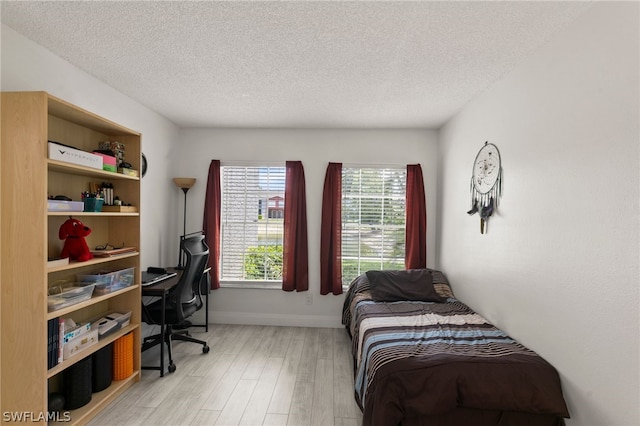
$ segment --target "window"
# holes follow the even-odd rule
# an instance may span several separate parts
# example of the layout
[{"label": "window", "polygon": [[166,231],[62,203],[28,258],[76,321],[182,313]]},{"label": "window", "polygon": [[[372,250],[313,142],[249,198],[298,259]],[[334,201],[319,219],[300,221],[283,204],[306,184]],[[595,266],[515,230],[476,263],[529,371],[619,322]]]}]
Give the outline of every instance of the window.
[{"label": "window", "polygon": [[269,283],[282,282],[283,230],[283,217],[286,167],[259,167],[221,166],[221,227],[220,280],[226,284]]},{"label": "window", "polygon": [[370,270],[395,269],[404,269],[405,259],[405,236],[406,168],[378,168],[342,167],[342,249],[342,285],[347,285],[360,274]]}]

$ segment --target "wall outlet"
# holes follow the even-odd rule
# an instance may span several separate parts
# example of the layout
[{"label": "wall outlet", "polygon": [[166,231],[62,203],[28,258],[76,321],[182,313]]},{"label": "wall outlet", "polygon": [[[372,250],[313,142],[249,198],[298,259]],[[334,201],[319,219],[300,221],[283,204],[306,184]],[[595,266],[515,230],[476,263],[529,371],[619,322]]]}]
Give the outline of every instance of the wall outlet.
[{"label": "wall outlet", "polygon": [[312,294],[309,293],[305,295],[305,304],[308,305],[312,305],[313,301],[313,299]]}]

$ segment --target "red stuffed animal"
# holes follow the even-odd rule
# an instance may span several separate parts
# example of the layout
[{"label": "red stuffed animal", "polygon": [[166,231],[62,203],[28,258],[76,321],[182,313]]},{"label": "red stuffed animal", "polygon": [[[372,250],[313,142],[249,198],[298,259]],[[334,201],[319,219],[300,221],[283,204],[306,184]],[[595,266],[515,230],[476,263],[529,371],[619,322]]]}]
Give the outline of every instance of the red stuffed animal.
[{"label": "red stuffed animal", "polygon": [[59,239],[65,239],[65,241],[60,257],[63,258],[69,257],[70,260],[85,261],[93,258],[84,237],[88,236],[91,232],[91,229],[78,220],[70,217],[67,221],[62,224],[59,230]]}]

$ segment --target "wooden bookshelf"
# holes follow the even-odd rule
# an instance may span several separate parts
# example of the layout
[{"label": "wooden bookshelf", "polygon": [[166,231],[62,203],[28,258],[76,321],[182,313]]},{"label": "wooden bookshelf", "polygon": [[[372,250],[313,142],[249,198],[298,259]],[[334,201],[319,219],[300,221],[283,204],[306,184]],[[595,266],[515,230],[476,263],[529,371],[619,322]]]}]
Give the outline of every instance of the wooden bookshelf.
[{"label": "wooden bookshelf", "polygon": [[[141,307],[140,272],[140,178],[48,159],[48,140],[56,141],[90,152],[98,147],[99,141],[121,141],[126,147],[125,157],[135,170],[141,167],[141,134],[43,92],[3,92],[1,100],[1,187],[2,201],[0,251],[2,255],[0,274],[2,283],[0,360],[2,375],[0,385],[0,404],[2,412],[48,413],[48,392],[62,391],[60,376],[66,369],[127,333],[134,333],[134,374],[127,379],[115,382],[105,390],[94,394],[89,404],[70,412],[70,424],[85,424],[118,395],[140,379],[140,313]],[[50,369],[47,368],[47,321],[62,316],[82,321],[113,311],[132,312],[129,325]],[[49,286],[62,280],[75,282],[77,274],[90,274],[102,269],[116,270],[135,267],[135,285],[52,312],[47,312],[47,297]],[[76,262],[48,268],[47,259],[58,256],[63,243],[57,236],[59,227],[69,215],[79,218],[93,230],[86,240],[90,247],[107,243],[136,247],[137,251],[109,258],[95,258],[86,262]],[[112,181],[117,196],[138,208],[138,212],[47,212],[47,197],[67,193],[70,198],[79,201],[79,194],[92,182]]]}]

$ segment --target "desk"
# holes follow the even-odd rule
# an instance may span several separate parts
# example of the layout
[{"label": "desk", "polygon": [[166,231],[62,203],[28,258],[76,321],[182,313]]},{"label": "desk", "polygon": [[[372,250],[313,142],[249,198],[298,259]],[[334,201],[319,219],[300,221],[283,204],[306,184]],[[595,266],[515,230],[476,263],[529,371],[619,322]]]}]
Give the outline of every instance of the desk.
[{"label": "desk", "polygon": [[[160,328],[160,335],[164,338],[165,334],[165,318],[166,298],[171,289],[173,289],[178,283],[180,275],[177,275],[166,280],[142,287],[142,296],[147,296],[160,297],[162,310]],[[154,370],[160,370],[160,376],[164,377],[164,340],[160,342],[160,366],[142,366],[141,369]],[[142,351],[146,350],[144,342],[142,346]]]},{"label": "desk", "polygon": [[[160,297],[162,310],[160,328],[160,335],[164,338],[166,325],[165,320],[166,299],[171,290],[177,285],[182,274],[183,270],[177,270],[173,268],[167,268],[167,272],[176,272],[177,275],[162,281],[146,286],[142,286],[142,296]],[[152,370],[160,370],[160,376],[164,377],[164,340],[160,344],[160,366],[142,366],[141,369]],[[204,327],[208,333],[208,318],[209,298],[210,288],[207,288],[205,295],[205,324],[201,325],[195,324],[190,326],[197,327]],[[203,273],[203,278],[208,276],[210,268],[207,268]],[[142,344],[142,351],[148,349]],[[206,279],[207,287],[210,280]],[[201,291],[202,289],[202,280],[201,282]]]}]

